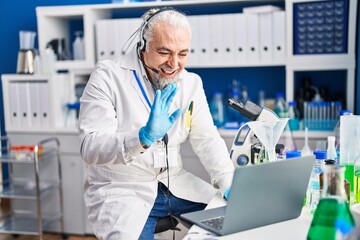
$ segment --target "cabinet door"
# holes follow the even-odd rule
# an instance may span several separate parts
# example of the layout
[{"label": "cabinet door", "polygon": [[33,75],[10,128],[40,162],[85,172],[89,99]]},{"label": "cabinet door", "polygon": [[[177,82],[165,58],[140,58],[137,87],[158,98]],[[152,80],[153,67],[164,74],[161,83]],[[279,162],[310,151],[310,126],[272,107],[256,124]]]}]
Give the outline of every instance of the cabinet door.
[{"label": "cabinet door", "polygon": [[83,234],[85,233],[85,221],[88,221],[84,217],[85,215],[83,193],[83,165],[84,163],[79,155],[62,154],[61,158],[62,168],[63,199],[64,213],[64,229],[66,233]]}]

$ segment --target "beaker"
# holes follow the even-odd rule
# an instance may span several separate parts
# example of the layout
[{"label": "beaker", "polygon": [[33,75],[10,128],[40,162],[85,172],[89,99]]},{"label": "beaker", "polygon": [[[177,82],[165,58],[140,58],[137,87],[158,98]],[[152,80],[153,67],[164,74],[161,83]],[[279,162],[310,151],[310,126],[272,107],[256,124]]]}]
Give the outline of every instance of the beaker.
[{"label": "beaker", "polygon": [[323,177],[323,184],[320,202],[317,207],[307,236],[307,240],[326,240],[345,239],[355,227],[355,222],[348,205],[344,184],[344,176],[345,168],[341,166],[331,165],[325,165],[323,169],[324,170]]}]

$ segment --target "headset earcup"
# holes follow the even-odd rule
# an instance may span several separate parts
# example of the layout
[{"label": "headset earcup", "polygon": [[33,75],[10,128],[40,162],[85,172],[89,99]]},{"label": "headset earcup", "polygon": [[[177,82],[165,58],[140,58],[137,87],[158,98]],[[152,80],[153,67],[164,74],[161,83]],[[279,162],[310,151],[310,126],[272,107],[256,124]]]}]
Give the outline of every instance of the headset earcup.
[{"label": "headset earcup", "polygon": [[141,41],[141,45],[142,45],[140,49],[142,50],[140,51],[145,51],[146,49],[146,40],[143,38]]},{"label": "headset earcup", "polygon": [[140,41],[138,43],[138,49],[141,51],[145,51],[146,40],[144,38],[144,29],[147,23],[145,22],[142,26],[140,32]]}]

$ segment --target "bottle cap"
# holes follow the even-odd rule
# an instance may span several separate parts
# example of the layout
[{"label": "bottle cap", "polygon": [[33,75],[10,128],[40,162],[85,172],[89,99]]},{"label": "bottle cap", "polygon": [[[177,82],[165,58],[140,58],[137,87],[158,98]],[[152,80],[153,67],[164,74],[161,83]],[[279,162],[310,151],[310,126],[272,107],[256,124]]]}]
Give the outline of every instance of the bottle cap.
[{"label": "bottle cap", "polygon": [[284,98],[284,93],[282,92],[277,92],[276,94],[276,98]]},{"label": "bottle cap", "polygon": [[289,107],[290,106],[296,107],[297,106],[297,102],[295,101],[290,101],[289,103]]},{"label": "bottle cap", "polygon": [[325,165],[335,165],[336,164],[336,160],[330,159],[326,159],[325,161]]},{"label": "bottle cap", "polygon": [[313,152],[317,160],[325,160],[327,157],[327,151],[321,150],[316,150]]},{"label": "bottle cap", "polygon": [[286,154],[286,159],[289,158],[300,157],[301,156],[301,152],[299,151],[287,151]]},{"label": "bottle cap", "polygon": [[339,116],[347,115],[351,115],[352,114],[350,110],[344,109],[343,109],[339,111]]}]

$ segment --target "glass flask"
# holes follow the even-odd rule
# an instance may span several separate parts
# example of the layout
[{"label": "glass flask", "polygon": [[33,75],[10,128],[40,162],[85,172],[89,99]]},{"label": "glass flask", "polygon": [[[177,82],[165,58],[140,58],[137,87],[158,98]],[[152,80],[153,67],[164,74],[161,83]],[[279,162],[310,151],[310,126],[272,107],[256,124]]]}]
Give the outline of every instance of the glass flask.
[{"label": "glass flask", "polygon": [[308,240],[330,240],[345,239],[355,227],[355,222],[348,205],[347,198],[344,186],[344,174],[345,168],[341,166],[331,165],[325,165],[323,169],[323,184],[321,198],[315,212],[307,237]]}]

